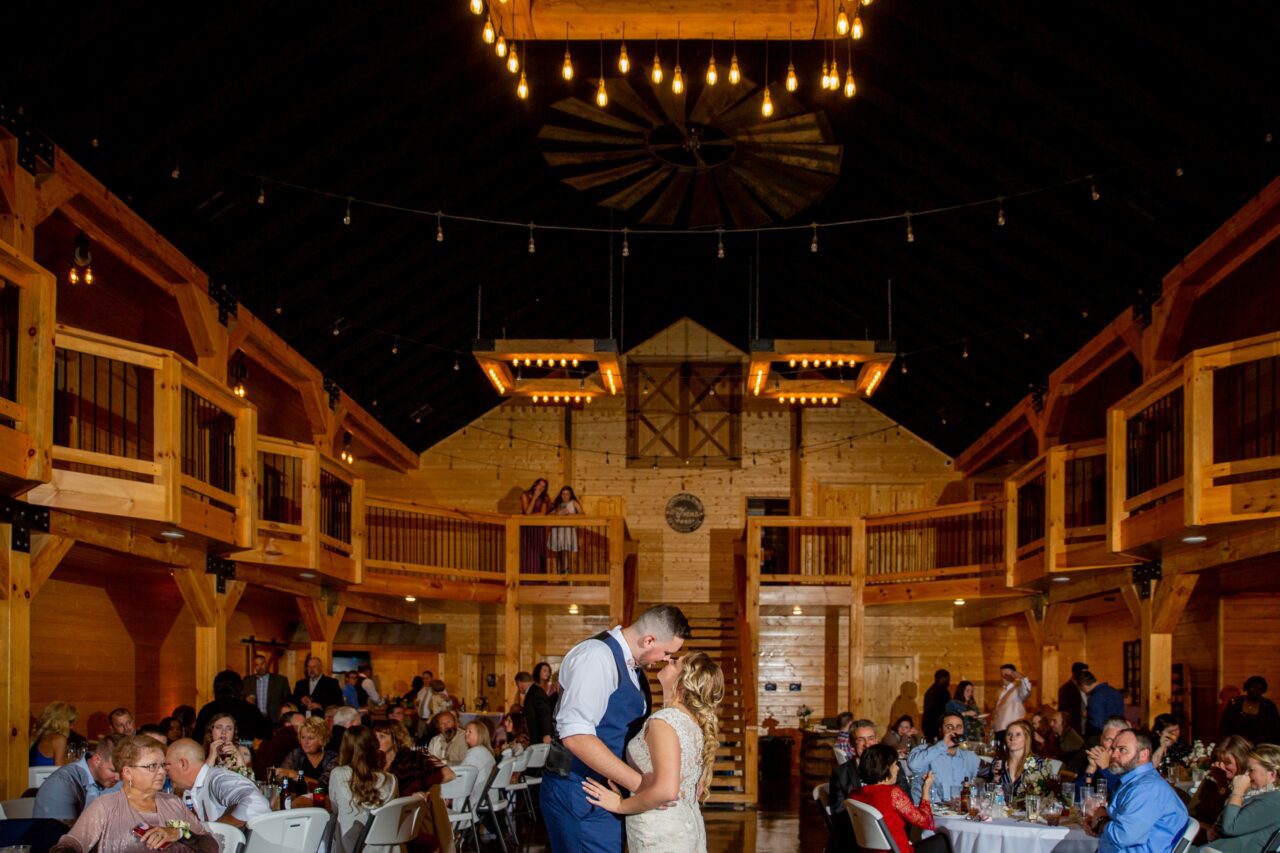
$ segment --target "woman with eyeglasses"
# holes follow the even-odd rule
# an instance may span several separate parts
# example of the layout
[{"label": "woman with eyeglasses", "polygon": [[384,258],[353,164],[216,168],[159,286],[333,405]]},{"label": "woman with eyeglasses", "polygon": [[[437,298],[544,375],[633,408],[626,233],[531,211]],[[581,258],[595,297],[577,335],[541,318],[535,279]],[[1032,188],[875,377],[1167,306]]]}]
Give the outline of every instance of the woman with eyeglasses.
[{"label": "woman with eyeglasses", "polygon": [[124,739],[113,751],[113,762],[121,775],[121,790],[98,797],[84,811],[71,829],[52,849],[53,853],[127,853],[164,848],[173,852],[218,853],[219,845],[179,797],[161,792],[167,777],[164,748],[149,736],[134,736]]}]

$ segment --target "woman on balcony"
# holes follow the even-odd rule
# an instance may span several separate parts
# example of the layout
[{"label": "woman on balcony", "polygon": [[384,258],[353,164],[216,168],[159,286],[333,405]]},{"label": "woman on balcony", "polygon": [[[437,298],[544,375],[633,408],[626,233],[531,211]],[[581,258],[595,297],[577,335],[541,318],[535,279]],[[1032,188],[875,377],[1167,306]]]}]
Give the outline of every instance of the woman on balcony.
[{"label": "woman on balcony", "polygon": [[[559,572],[566,573],[570,568],[568,555],[578,553],[578,533],[575,527],[555,527],[550,530],[548,545]],[[572,488],[566,484],[561,490],[549,514],[556,515],[574,515],[583,514],[583,510]]]},{"label": "woman on balcony", "polygon": [[[547,529],[542,527],[521,527],[521,547],[520,554],[521,572],[546,572]],[[521,511],[523,515],[541,516],[547,514],[550,507],[550,500],[548,494],[549,482],[544,478],[537,478],[529,488],[521,494]]]}]

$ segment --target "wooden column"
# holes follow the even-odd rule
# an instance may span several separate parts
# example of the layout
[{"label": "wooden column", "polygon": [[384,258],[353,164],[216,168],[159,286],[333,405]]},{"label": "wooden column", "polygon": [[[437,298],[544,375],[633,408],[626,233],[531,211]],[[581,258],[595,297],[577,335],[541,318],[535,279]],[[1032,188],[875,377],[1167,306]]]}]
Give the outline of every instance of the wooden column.
[{"label": "wooden column", "polygon": [[197,708],[213,699],[213,683],[215,675],[226,668],[226,629],[230,616],[238,605],[247,584],[241,581],[226,581],[224,593],[217,593],[217,576],[196,568],[177,568],[173,575],[187,605],[192,612],[195,623],[195,646],[196,668],[195,679]]},{"label": "wooden column", "polygon": [[1141,722],[1149,726],[1158,714],[1166,713],[1171,709],[1172,689],[1172,651],[1173,633],[1195,587],[1199,576],[1192,574],[1181,574],[1170,579],[1152,582],[1151,592],[1145,599],[1134,590],[1138,601],[1141,647]]},{"label": "wooden column", "polygon": [[38,202],[35,175],[25,170],[18,160],[19,139],[0,139],[0,239],[29,257],[34,255],[34,241]]},{"label": "wooden column", "polygon": [[307,628],[311,640],[310,655],[321,660],[323,669],[327,672],[332,663],[333,643],[346,609],[344,605],[330,604],[320,599],[306,596],[297,596],[296,601],[303,621]]},{"label": "wooden column", "polygon": [[521,527],[518,517],[511,517],[506,522],[504,621],[503,683],[499,695],[508,696],[515,690],[514,678],[520,667],[521,624],[519,594]]},{"label": "wooden column", "polygon": [[0,795],[7,799],[20,797],[27,787],[30,713],[30,612],[33,593],[31,586],[31,555],[12,549],[12,525],[0,524],[0,555],[4,555],[3,587],[0,591],[0,726],[3,733],[3,770],[0,776]]},{"label": "wooden column", "polygon": [[861,518],[854,520],[851,531],[853,554],[851,574],[848,638],[848,707],[855,719],[863,717],[866,708],[864,667],[865,649],[865,609],[864,600],[866,569],[865,521]]},{"label": "wooden column", "polygon": [[1045,605],[1038,617],[1034,609],[1026,612],[1026,619],[1034,641],[1040,650],[1039,663],[1039,674],[1034,687],[1038,692],[1040,704],[1051,704],[1056,698],[1056,692],[1060,679],[1060,645],[1073,608],[1071,603]]},{"label": "wooden column", "polygon": [[[804,407],[797,408],[793,406],[791,414],[790,457],[790,514],[796,516],[804,515],[805,466],[806,462],[803,449],[804,439]],[[793,532],[792,537],[794,545],[795,536]]]},{"label": "wooden column", "polygon": [[609,518],[608,527],[608,534],[609,616],[611,624],[627,624],[626,613],[626,589],[625,572],[626,550],[626,535],[625,520],[620,517]]}]

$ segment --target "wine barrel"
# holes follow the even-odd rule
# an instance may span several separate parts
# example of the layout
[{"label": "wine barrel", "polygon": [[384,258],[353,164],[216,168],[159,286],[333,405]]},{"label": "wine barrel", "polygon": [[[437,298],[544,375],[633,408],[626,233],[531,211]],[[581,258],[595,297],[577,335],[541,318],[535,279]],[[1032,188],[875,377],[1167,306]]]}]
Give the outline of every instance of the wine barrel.
[{"label": "wine barrel", "polygon": [[807,730],[803,732],[800,761],[802,793],[809,793],[817,785],[828,782],[836,764],[833,749],[838,732],[822,729],[818,730]]}]

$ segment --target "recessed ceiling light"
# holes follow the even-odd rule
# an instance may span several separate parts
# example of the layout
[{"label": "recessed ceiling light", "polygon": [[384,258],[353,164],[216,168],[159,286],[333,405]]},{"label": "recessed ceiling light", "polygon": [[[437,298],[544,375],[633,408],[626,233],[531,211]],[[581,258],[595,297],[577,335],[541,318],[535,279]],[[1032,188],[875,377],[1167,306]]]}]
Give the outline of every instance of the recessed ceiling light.
[{"label": "recessed ceiling light", "polygon": [[966,604],[966,600],[963,598],[956,598],[953,603],[957,606],[963,606]]},{"label": "recessed ceiling light", "polygon": [[1069,583],[1071,579],[1067,576],[1060,575],[1052,577],[1052,583]]},{"label": "recessed ceiling light", "polygon": [[1207,535],[1201,534],[1189,534],[1189,535],[1182,537],[1182,542],[1188,544],[1198,544],[1206,542],[1208,538]]},{"label": "recessed ceiling light", "polygon": [[803,615],[803,611],[801,606],[797,604],[793,606],[792,614],[798,616]]},{"label": "recessed ceiling light", "polygon": [[405,602],[412,603],[416,602],[416,597],[412,595],[407,595],[403,597]]},{"label": "recessed ceiling light", "polygon": [[317,577],[317,573],[308,571],[304,571],[299,573],[298,577],[305,579],[313,579]]},{"label": "recessed ceiling light", "polygon": [[185,533],[179,530],[173,529],[161,531],[159,535],[164,539],[173,540],[180,540],[185,538]]}]

